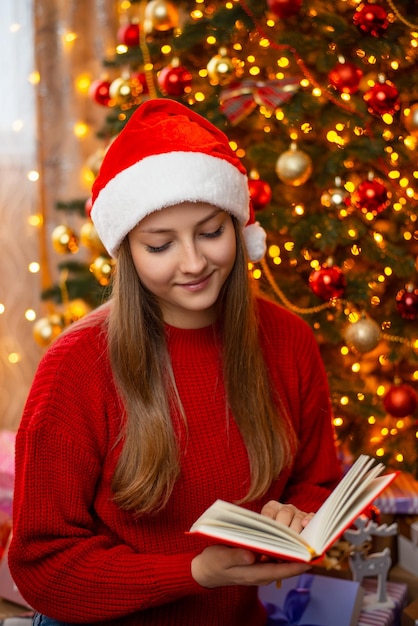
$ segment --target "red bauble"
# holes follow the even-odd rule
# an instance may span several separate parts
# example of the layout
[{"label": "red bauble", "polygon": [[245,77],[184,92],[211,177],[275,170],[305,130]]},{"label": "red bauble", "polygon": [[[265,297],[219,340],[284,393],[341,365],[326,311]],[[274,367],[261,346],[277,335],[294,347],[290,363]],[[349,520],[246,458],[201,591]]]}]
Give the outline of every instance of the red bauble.
[{"label": "red bauble", "polygon": [[188,69],[182,66],[167,66],[161,70],[158,76],[158,84],[164,95],[169,95],[177,97],[183,96],[188,91],[192,81],[192,74]]},{"label": "red bauble", "polygon": [[380,37],[388,27],[387,11],[383,7],[377,4],[373,4],[365,3],[355,13],[353,17],[353,22],[359,29],[362,33],[376,37]]},{"label": "red bauble", "polygon": [[376,215],[380,213],[389,205],[390,201],[388,192],[384,184],[379,179],[374,178],[371,180],[362,181],[354,192],[351,197],[352,203],[356,208],[366,212],[370,212]]},{"label": "red bauble", "polygon": [[339,267],[335,266],[331,266],[329,267],[323,267],[312,272],[309,278],[309,285],[314,294],[323,299],[328,300],[332,298],[340,298],[344,293],[346,285],[345,275]]},{"label": "red bauble", "polygon": [[260,179],[249,179],[248,183],[249,187],[249,191],[252,203],[255,211],[263,210],[267,206],[271,200],[272,196],[272,191],[270,186],[267,182]]},{"label": "red bauble", "polygon": [[358,90],[360,81],[363,75],[362,70],[352,63],[348,62],[338,62],[330,72],[328,76],[331,84],[340,92],[352,94],[356,93]]},{"label": "red bauble", "polygon": [[392,416],[398,418],[403,418],[412,414],[417,407],[418,399],[416,392],[412,387],[403,383],[395,384],[391,387],[389,389],[383,399],[383,404],[386,411]]},{"label": "red bauble", "polygon": [[135,23],[129,23],[120,27],[117,33],[117,38],[120,43],[125,45],[128,47],[132,47],[139,46],[139,39],[140,29],[139,24]]},{"label": "red bauble", "polygon": [[368,111],[374,115],[392,114],[399,110],[401,105],[400,102],[399,93],[396,87],[391,82],[387,81],[383,83],[376,83],[369,91],[365,93],[364,98],[368,106]]},{"label": "red bauble", "polygon": [[278,17],[284,19],[292,16],[298,14],[302,4],[302,0],[267,0],[267,5],[270,11]]},{"label": "red bauble", "polygon": [[97,103],[103,106],[108,106],[111,99],[109,92],[111,82],[107,80],[96,80],[91,83],[88,94],[89,94],[89,97]]},{"label": "red bauble", "polygon": [[413,320],[417,319],[418,315],[418,288],[414,288],[413,286],[408,286],[404,289],[399,291],[396,296],[396,306],[398,311],[404,319]]}]

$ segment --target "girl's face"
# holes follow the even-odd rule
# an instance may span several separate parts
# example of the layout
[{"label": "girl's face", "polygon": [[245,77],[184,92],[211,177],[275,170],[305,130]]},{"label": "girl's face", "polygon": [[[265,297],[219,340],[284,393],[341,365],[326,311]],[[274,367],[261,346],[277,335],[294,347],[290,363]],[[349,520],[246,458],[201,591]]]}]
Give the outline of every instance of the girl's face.
[{"label": "girl's face", "polygon": [[166,323],[179,328],[198,328],[207,326],[216,320],[218,296],[235,262],[236,250],[235,232],[231,216],[220,209],[207,203],[194,203],[186,202],[158,210],[145,217],[128,235],[129,243],[134,264],[139,277],[145,287],[157,297]]}]

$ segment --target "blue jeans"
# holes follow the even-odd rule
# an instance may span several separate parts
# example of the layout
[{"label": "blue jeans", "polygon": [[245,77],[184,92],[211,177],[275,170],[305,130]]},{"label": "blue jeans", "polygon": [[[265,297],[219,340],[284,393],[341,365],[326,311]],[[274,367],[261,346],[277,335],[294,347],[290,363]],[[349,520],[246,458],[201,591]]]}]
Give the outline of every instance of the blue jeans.
[{"label": "blue jeans", "polygon": [[57,620],[38,613],[35,613],[32,624],[35,626],[75,626],[75,625],[60,621]]}]

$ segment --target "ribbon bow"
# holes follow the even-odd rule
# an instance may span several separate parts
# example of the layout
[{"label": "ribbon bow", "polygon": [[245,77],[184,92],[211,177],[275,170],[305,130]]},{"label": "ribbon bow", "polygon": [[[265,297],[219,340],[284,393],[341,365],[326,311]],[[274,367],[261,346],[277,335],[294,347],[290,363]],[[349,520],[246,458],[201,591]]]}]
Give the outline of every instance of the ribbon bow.
[{"label": "ribbon bow", "polygon": [[297,587],[289,591],[286,596],[283,609],[271,603],[264,603],[268,614],[268,620],[266,626],[317,626],[319,625],[301,624],[300,621],[310,601],[310,589],[314,577],[310,574],[304,574],[299,577]]},{"label": "ribbon bow", "polygon": [[274,110],[292,97],[299,87],[301,82],[297,79],[293,77],[279,80],[259,81],[255,81],[247,79],[229,86],[228,88],[223,90],[220,95],[220,108],[231,124],[236,125],[251,113],[257,105],[264,106],[270,110]]}]

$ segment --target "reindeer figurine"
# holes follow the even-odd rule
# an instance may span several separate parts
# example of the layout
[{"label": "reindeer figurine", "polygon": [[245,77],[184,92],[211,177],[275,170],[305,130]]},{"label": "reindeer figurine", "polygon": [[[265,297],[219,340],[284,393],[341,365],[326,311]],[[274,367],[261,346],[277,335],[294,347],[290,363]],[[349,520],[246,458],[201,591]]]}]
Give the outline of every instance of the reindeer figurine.
[{"label": "reindeer figurine", "polygon": [[382,552],[367,554],[367,549],[370,545],[373,536],[386,537],[396,535],[398,530],[397,524],[394,523],[389,526],[387,524],[379,525],[365,516],[361,516],[355,521],[354,525],[357,529],[349,529],[344,533],[344,537],[351,545],[351,551],[349,559],[350,568],[353,574],[353,580],[360,582],[366,577],[377,577],[377,594],[369,597],[367,604],[378,603],[380,606],[393,607],[395,603],[387,596],[386,589],[386,585],[387,577],[392,561],[389,548],[387,546]]}]

